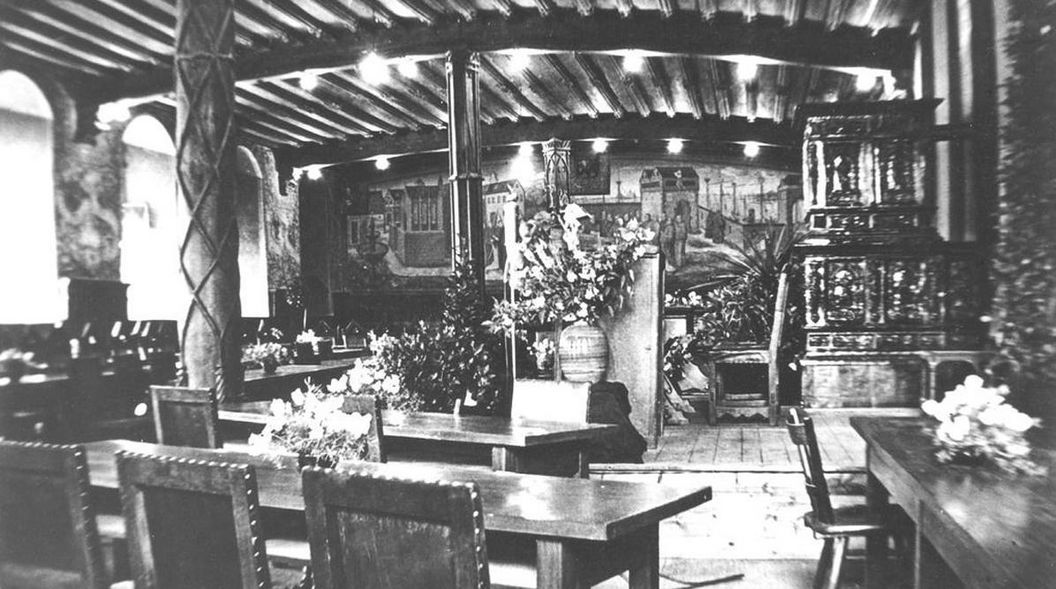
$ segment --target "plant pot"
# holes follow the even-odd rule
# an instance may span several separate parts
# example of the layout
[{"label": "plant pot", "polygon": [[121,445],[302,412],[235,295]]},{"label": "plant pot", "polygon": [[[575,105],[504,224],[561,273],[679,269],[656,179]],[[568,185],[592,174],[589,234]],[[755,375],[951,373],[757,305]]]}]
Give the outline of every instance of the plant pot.
[{"label": "plant pot", "polygon": [[272,358],[261,360],[261,366],[263,370],[264,374],[269,374],[267,375],[275,374],[279,365],[278,360]]},{"label": "plant pot", "polygon": [[558,354],[561,370],[564,380],[579,382],[600,382],[607,371],[608,352],[607,339],[604,331],[600,327],[583,323],[577,323],[561,331],[558,344]]}]

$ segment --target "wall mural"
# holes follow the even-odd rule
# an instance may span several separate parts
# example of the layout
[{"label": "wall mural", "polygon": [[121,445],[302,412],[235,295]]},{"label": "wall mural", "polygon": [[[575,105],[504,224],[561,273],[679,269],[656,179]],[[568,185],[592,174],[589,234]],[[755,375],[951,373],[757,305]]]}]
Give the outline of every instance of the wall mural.
[{"label": "wall mural", "polygon": [[[633,221],[646,224],[655,231],[654,243],[663,250],[667,261],[667,289],[673,291],[702,283],[714,269],[712,259],[716,250],[798,217],[800,190],[787,171],[663,158],[611,158],[605,154],[573,154],[570,187],[571,197],[594,217],[583,228],[585,235],[610,236],[617,228]],[[391,180],[345,189],[343,208],[347,222],[345,235],[350,267],[371,280],[351,280],[353,284],[373,287],[432,287],[450,272],[450,195],[442,173]],[[504,244],[503,203],[515,199],[524,217],[533,215],[546,206],[541,157],[535,154],[534,175],[506,160],[484,164],[484,213],[487,280],[500,281],[506,257]]]},{"label": "wall mural", "polygon": [[120,231],[121,185],[124,161],[119,132],[111,131],[98,134],[95,145],[71,143],[63,160],[55,168],[60,171],[56,183],[56,215],[58,240],[59,272],[62,277],[120,280]]},{"label": "wall mural", "polygon": [[297,182],[289,181],[280,192],[280,180],[277,170],[274,155],[270,149],[254,145],[251,150],[261,168],[265,219],[268,282],[270,291],[292,285],[299,285],[301,277],[300,256],[299,188]]}]

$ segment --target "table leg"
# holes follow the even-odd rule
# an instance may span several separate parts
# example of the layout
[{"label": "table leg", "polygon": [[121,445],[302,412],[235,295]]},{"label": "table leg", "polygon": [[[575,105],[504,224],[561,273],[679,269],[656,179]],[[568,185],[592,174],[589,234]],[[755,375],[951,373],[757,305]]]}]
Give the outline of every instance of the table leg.
[{"label": "table leg", "polygon": [[510,448],[500,446],[492,447],[492,469],[496,471],[517,472],[523,472],[524,466],[523,462],[520,456]]},{"label": "table leg", "polygon": [[658,524],[652,524],[647,530],[643,530],[638,545],[641,558],[630,567],[628,589],[659,589],[659,557]]},{"label": "table leg", "polygon": [[[866,537],[866,558],[865,585],[866,589],[877,589],[888,587],[888,538],[886,534],[873,534]],[[869,508],[875,513],[883,513],[888,503],[889,496],[886,490],[870,471],[868,475],[866,493],[866,502]]]},{"label": "table leg", "polygon": [[542,589],[579,589],[587,587],[581,581],[581,564],[569,543],[553,539],[540,539],[536,541],[537,557],[537,588]]}]

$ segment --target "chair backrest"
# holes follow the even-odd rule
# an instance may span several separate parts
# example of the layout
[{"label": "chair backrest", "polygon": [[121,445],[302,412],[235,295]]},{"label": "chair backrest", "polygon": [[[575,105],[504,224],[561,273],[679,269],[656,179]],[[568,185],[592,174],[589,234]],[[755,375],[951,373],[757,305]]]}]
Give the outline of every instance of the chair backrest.
[{"label": "chair backrest", "polygon": [[98,589],[108,587],[95,520],[89,497],[90,486],[85,454],[82,447],[0,441],[0,587],[73,587]]},{"label": "chair backrest", "polygon": [[348,395],[341,410],[351,413],[359,413],[372,415],[370,427],[367,434],[368,450],[367,460],[373,462],[387,462],[387,456],[384,445],[384,440],[382,416],[379,400],[371,395]]},{"label": "chair backrest", "polygon": [[833,523],[834,519],[828,486],[823,468],[812,418],[804,415],[799,408],[793,407],[788,410],[787,426],[791,439],[797,447],[805,480],[806,489],[810,498],[815,517],[821,522]]},{"label": "chair backrest", "polygon": [[271,585],[264,539],[260,532],[255,470],[250,466],[120,452],[117,456],[118,474],[129,545],[131,570],[137,589],[152,589],[160,587],[205,587],[255,589]]},{"label": "chair backrest", "polygon": [[205,448],[218,448],[221,444],[218,435],[218,416],[215,390],[170,386],[156,386],[151,386],[152,406],[156,437],[159,444]]},{"label": "chair backrest", "polygon": [[524,419],[578,424],[587,422],[591,382],[520,379],[515,381],[511,407],[511,419]]},{"label": "chair backrest", "polygon": [[410,481],[312,468],[302,470],[304,500],[315,589],[401,589],[414,586],[442,589],[486,588],[490,587],[481,500],[476,483]]}]

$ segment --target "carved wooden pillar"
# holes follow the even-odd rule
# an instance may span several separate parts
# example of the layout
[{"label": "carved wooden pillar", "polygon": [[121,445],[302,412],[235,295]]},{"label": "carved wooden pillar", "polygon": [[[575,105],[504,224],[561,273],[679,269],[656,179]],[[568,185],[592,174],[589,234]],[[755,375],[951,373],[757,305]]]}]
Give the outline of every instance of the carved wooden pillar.
[{"label": "carved wooden pillar", "polygon": [[543,144],[543,154],[545,186],[549,208],[555,212],[560,212],[569,201],[570,173],[570,141],[552,138]]},{"label": "carved wooden pillar", "polygon": [[235,27],[234,0],[178,0],[177,7],[175,69],[177,128],[177,177],[180,191],[189,211],[190,221],[180,249],[181,271],[192,299],[181,327],[181,351],[190,387],[215,387],[219,399],[237,397],[242,393],[238,323],[241,315],[239,294],[238,239],[235,212],[235,176],[233,44]]},{"label": "carved wooden pillar", "polygon": [[475,279],[482,294],[484,289],[484,237],[480,131],[479,73],[479,59],[478,54],[458,50],[447,53],[446,65],[448,100],[448,146],[452,204],[452,263],[468,262],[472,265]]}]

